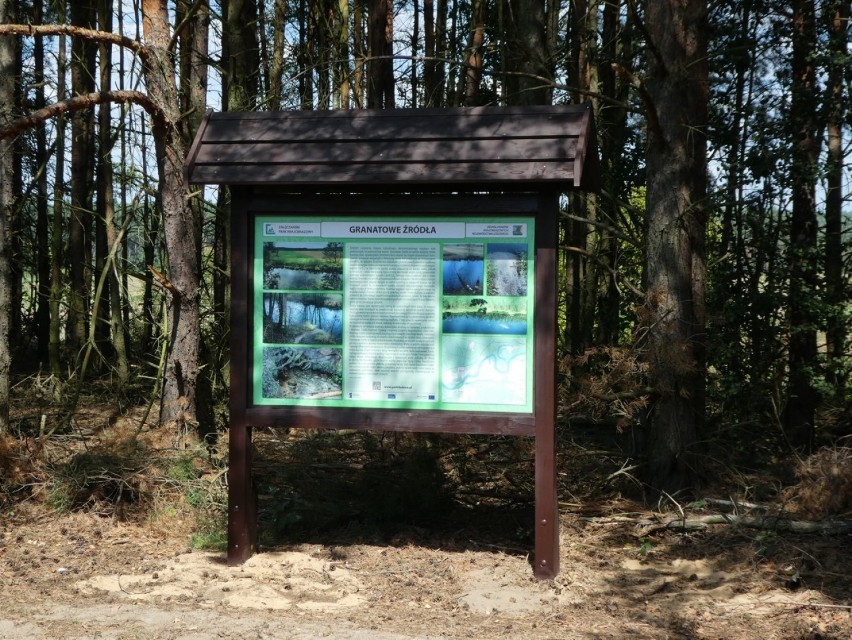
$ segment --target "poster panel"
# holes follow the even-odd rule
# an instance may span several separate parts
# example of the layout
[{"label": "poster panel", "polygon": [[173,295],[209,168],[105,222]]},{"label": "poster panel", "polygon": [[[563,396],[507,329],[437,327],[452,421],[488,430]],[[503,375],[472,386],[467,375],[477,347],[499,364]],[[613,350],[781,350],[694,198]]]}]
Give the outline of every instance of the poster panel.
[{"label": "poster panel", "polygon": [[252,376],[254,404],[533,413],[534,217],[477,217],[460,221],[458,217],[301,217],[257,215],[254,228]]}]

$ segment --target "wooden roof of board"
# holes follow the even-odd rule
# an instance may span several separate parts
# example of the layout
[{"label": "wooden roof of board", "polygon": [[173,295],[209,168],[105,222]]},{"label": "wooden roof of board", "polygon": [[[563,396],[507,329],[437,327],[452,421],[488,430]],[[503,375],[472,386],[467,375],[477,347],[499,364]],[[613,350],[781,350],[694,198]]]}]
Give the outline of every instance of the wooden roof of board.
[{"label": "wooden roof of board", "polygon": [[564,105],[560,106],[494,107],[446,109],[417,109],[208,113],[193,142],[185,168],[188,183],[278,186],[291,189],[330,189],[350,191],[366,187],[477,189],[484,191],[501,188],[538,188],[548,185],[561,189],[578,188],[595,192],[601,186],[593,117],[589,105]]}]

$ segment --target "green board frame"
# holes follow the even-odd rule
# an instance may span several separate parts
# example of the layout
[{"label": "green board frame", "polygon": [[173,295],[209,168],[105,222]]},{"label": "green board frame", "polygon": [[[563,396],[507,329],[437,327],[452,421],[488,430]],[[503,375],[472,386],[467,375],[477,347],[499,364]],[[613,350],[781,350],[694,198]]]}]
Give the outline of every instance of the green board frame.
[{"label": "green board frame", "polygon": [[287,405],[457,411],[488,411],[533,413],[535,218],[531,216],[480,216],[466,217],[390,215],[362,216],[254,216],[252,398],[254,405]]}]

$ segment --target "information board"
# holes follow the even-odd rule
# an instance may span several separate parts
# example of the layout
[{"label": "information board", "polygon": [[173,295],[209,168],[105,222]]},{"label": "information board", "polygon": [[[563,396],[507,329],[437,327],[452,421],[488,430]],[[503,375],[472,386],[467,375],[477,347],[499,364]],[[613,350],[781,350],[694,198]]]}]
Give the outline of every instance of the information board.
[{"label": "information board", "polygon": [[257,215],[254,219],[252,401],[256,405],[287,405],[533,413],[534,224],[534,217],[407,217],[301,217]]}]

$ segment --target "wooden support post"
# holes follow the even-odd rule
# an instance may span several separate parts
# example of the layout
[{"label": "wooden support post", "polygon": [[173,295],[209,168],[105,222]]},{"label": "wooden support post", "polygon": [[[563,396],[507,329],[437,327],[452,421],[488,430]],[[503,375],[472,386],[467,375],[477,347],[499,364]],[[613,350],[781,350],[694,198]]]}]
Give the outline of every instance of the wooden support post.
[{"label": "wooden support post", "polygon": [[536,221],[535,302],[535,459],[535,538],[534,575],[540,579],[552,579],[559,572],[559,517],[556,484],[556,337],[557,327],[556,308],[558,213],[558,194],[544,193],[539,198],[539,216]]},{"label": "wooden support post", "polygon": [[232,287],[231,322],[231,375],[229,425],[228,564],[232,566],[241,564],[253,554],[257,547],[257,507],[252,478],[252,429],[246,416],[246,411],[250,381],[247,368],[249,344],[248,293],[252,286],[252,277],[248,266],[249,244],[249,230],[244,207],[247,200],[244,190],[233,188],[232,196],[236,204],[232,211],[231,230],[232,240],[231,263],[232,283],[241,283]]},{"label": "wooden support post", "polygon": [[251,427],[243,423],[237,423],[230,426],[229,449],[229,485],[228,508],[228,564],[234,566],[244,563],[256,550],[257,528],[257,507],[251,473]]}]

